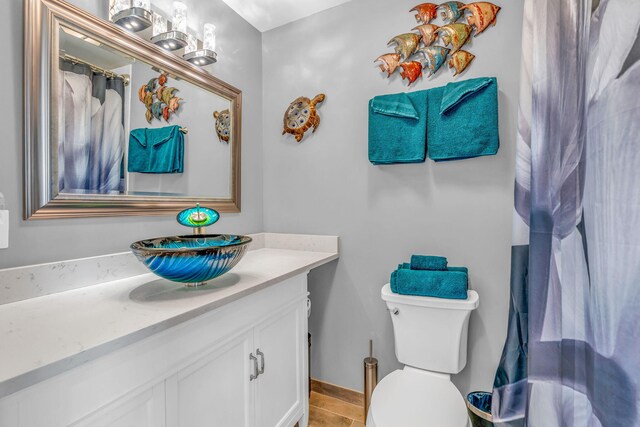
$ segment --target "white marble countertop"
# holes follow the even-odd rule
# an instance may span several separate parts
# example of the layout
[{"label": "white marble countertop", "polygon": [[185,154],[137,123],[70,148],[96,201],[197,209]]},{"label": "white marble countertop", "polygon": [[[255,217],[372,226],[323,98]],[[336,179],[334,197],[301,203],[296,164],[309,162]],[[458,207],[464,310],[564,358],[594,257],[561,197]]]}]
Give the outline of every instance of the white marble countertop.
[{"label": "white marble countertop", "polygon": [[255,244],[233,270],[201,287],[189,288],[161,279],[150,273],[6,304],[0,306],[0,398],[8,395],[195,317],[293,276],[304,272],[338,258],[337,237],[318,236],[320,243],[303,239],[315,236],[293,236],[293,241],[281,235],[265,234],[254,237]]}]

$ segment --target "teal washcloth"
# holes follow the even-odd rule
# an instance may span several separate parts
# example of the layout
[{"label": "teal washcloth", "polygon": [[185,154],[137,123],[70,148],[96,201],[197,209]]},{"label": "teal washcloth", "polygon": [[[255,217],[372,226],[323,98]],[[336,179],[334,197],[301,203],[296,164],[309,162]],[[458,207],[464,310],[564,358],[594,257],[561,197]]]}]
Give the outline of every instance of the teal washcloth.
[{"label": "teal washcloth", "polygon": [[427,91],[418,91],[416,92],[377,96],[369,100],[368,156],[371,163],[375,165],[401,163],[413,163],[424,162],[426,149],[425,141],[426,133]]},{"label": "teal washcloth", "polygon": [[130,132],[129,148],[128,153],[128,172],[153,173],[182,173],[184,168],[184,135],[180,130],[180,126],[175,125],[161,128],[145,128],[135,129]]},{"label": "teal washcloth", "polygon": [[467,299],[468,277],[467,272],[461,271],[412,270],[402,268],[394,271],[391,275],[390,285],[393,292],[398,294],[453,299]]},{"label": "teal washcloth", "polygon": [[498,91],[496,78],[486,77],[467,80],[448,84],[444,87],[440,87],[429,90],[427,95],[428,103],[427,144],[429,158],[436,161],[462,159],[488,155],[494,155],[498,152],[499,144],[498,117]]},{"label": "teal washcloth", "polygon": [[412,255],[411,257],[410,268],[414,270],[447,270],[447,258],[438,256]]}]

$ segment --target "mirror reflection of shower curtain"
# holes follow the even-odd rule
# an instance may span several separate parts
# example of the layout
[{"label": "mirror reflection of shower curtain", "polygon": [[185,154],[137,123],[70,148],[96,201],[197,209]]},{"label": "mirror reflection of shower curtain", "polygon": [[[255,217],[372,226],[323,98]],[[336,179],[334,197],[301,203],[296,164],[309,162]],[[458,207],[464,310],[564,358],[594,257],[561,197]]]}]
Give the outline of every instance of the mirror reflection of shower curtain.
[{"label": "mirror reflection of shower curtain", "polygon": [[60,59],[60,81],[58,168],[59,192],[118,193],[124,191],[123,161],[125,140],[123,103],[124,95],[124,81],[120,78],[110,78],[98,73],[94,73],[88,65],[73,63]]}]

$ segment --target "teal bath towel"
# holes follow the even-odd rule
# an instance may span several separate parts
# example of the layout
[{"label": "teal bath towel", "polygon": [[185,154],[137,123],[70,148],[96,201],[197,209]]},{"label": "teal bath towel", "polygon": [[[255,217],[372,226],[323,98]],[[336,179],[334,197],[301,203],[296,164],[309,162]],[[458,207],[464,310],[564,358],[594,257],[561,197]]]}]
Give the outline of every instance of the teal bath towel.
[{"label": "teal bath towel", "polygon": [[412,255],[411,257],[410,268],[416,270],[447,270],[447,258],[438,256]]},{"label": "teal bath towel", "polygon": [[184,168],[184,135],[180,130],[180,126],[175,125],[161,128],[145,128],[135,129],[130,132],[130,136],[128,154],[128,166],[127,170],[130,172],[151,173],[155,174],[162,173],[182,173]]},{"label": "teal bath towel", "polygon": [[425,143],[426,133],[427,91],[410,92],[375,97],[369,101],[368,157],[371,163],[375,165],[402,163],[413,163],[424,162],[426,149]]},{"label": "teal bath towel", "polygon": [[460,271],[413,270],[401,268],[393,272],[391,276],[390,284],[392,292],[399,294],[454,299],[467,299],[468,277],[466,272]]},{"label": "teal bath towel", "polygon": [[496,78],[486,77],[467,80],[448,84],[444,87],[440,87],[429,90],[427,98],[428,108],[427,141],[428,157],[436,161],[462,159],[497,154],[499,147],[498,122],[498,91]]}]

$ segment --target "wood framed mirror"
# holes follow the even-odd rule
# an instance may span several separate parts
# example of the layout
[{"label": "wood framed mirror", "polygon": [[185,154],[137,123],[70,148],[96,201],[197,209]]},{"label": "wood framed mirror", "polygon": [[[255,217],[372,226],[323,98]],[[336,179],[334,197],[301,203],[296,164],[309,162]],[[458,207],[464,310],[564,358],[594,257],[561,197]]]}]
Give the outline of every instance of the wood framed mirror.
[{"label": "wood framed mirror", "polygon": [[[167,215],[199,203],[223,212],[240,212],[240,170],[242,95],[240,90],[213,76],[203,69],[182,59],[180,52],[169,52],[139,36],[61,0],[25,0],[24,65],[24,219],[39,219],[137,215]],[[227,114],[228,140],[221,139],[215,130],[223,111]],[[163,99],[168,88],[176,101],[169,110],[170,99]],[[151,92],[152,102],[143,96]]]}]

